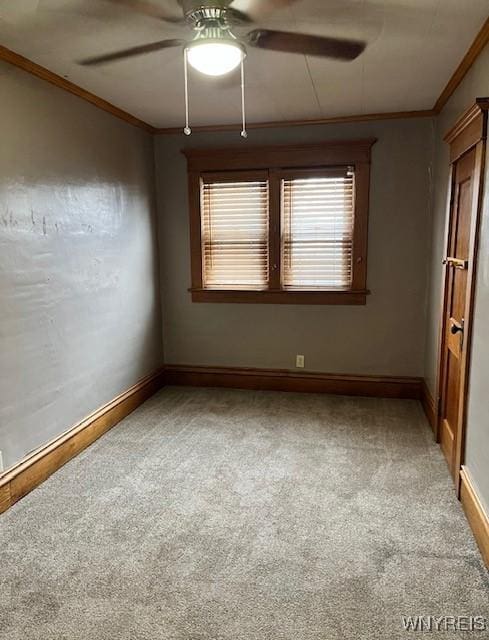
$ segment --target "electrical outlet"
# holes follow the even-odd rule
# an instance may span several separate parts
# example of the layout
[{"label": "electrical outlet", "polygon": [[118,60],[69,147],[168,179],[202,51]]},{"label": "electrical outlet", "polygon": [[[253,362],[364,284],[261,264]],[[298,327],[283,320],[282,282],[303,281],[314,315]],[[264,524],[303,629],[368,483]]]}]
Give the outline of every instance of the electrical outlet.
[{"label": "electrical outlet", "polygon": [[304,368],[305,364],[305,360],[304,355],[296,355],[296,367],[299,368]]}]

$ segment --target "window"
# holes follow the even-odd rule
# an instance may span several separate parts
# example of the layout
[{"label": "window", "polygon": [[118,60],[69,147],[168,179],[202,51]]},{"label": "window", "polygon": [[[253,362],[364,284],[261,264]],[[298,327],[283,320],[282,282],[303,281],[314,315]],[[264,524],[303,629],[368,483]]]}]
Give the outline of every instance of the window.
[{"label": "window", "polygon": [[214,178],[207,176],[202,179],[201,208],[201,220],[203,283],[205,289],[229,289],[258,290],[267,288],[268,278],[268,176],[264,174],[260,176]]},{"label": "window", "polygon": [[354,173],[352,169],[346,169],[284,178],[281,182],[282,222],[281,245],[283,287],[289,289],[350,290],[352,285],[352,262],[354,211]]},{"label": "window", "polygon": [[314,145],[287,147],[250,147],[235,149],[186,150],[189,178],[192,285],[190,290],[194,302],[236,302],[306,304],[366,304],[366,280],[368,204],[370,152],[374,139],[350,142],[330,142]]}]

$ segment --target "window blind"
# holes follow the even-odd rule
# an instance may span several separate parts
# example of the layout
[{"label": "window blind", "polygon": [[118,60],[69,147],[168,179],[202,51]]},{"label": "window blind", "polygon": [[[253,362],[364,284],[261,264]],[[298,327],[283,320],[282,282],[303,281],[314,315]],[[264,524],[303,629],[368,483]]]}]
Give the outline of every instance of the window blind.
[{"label": "window blind", "polygon": [[329,174],[294,177],[282,180],[282,283],[285,288],[346,290],[352,287],[352,263],[354,212],[354,173],[346,168]]},{"label": "window blind", "polygon": [[202,272],[204,288],[223,289],[265,289],[268,284],[268,179],[263,180],[223,181],[203,181],[201,197],[202,214],[201,219],[203,268]]}]

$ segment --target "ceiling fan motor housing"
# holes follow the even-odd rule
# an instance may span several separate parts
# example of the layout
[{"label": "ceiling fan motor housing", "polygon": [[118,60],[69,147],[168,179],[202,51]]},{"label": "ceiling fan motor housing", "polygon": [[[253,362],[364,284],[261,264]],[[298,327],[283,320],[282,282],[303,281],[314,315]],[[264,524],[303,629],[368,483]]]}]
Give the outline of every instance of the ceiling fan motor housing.
[{"label": "ceiling fan motor housing", "polygon": [[207,3],[200,2],[198,7],[195,6],[195,1],[187,3],[193,5],[190,11],[186,13],[185,18],[192,26],[196,32],[196,34],[191,44],[196,45],[200,43],[221,42],[226,42],[233,41],[233,44],[241,49],[244,57],[247,54],[244,46],[232,32],[232,24],[228,19],[228,10],[226,6],[227,2],[222,2],[220,6],[216,6],[220,3],[215,0],[211,0]]},{"label": "ceiling fan motor housing", "polygon": [[225,16],[226,10],[231,1],[227,0],[182,0],[181,3],[186,20],[193,24],[198,19],[208,18],[211,19],[218,19]]},{"label": "ceiling fan motor housing", "polygon": [[187,47],[187,49],[197,47],[201,44],[219,43],[226,44],[231,44],[241,50],[242,59],[246,57],[246,48],[236,37],[232,32],[228,26],[224,27],[219,24],[215,24],[204,22],[197,29],[196,35],[192,41]]}]

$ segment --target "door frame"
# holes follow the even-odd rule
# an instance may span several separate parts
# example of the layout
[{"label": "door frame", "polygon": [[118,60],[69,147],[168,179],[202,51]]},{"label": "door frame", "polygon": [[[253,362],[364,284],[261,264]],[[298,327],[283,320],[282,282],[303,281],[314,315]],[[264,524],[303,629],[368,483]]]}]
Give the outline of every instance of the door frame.
[{"label": "door frame", "polygon": [[[466,424],[467,420],[467,402],[469,386],[472,337],[473,311],[475,299],[479,237],[481,219],[486,151],[487,125],[487,117],[489,106],[489,98],[478,98],[473,106],[466,110],[444,137],[444,141],[450,145],[450,158],[449,193],[445,229],[444,259],[447,255],[450,237],[455,188],[455,177],[454,164],[466,153],[475,147],[476,156],[473,183],[466,292],[464,324],[464,340],[461,358],[460,384],[458,417],[454,437],[453,469],[450,468],[458,496],[460,492],[460,471],[464,460]],[[436,441],[440,441],[441,412],[443,389],[443,375],[445,364],[446,322],[448,298],[448,270],[450,266],[445,263],[443,274],[437,376],[436,427]]]}]

